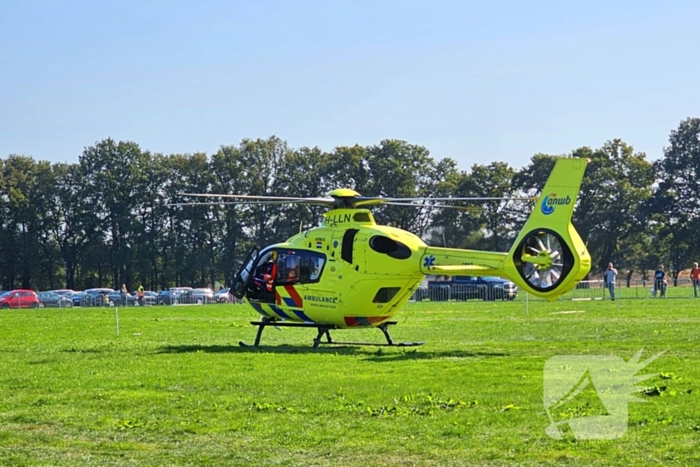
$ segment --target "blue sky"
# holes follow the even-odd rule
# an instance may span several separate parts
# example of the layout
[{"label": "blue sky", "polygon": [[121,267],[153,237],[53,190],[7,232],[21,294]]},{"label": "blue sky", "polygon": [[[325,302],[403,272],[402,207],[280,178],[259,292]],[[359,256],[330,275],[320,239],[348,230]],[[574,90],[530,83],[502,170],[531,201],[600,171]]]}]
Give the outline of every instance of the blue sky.
[{"label": "blue sky", "polygon": [[683,119],[700,114],[700,1],[639,1],[535,2],[511,1],[289,1],[26,1],[4,0],[0,5],[0,158],[14,153],[54,162],[77,162],[83,148],[105,138],[134,141],[149,151],[167,153],[215,152],[221,144],[237,144],[243,139],[277,135],[293,147],[318,146],[327,151],[339,145],[371,145],[392,137],[427,147],[435,158],[452,157],[461,168],[502,160],[520,169],[536,152],[565,153],[583,145],[599,147],[607,140],[620,137],[653,160],[661,156],[669,134]]}]

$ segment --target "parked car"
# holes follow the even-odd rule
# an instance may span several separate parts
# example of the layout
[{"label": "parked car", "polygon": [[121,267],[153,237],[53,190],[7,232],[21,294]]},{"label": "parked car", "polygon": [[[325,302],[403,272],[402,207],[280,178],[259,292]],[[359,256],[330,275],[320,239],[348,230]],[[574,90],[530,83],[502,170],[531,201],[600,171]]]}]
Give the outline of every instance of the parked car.
[{"label": "parked car", "polygon": [[86,289],[83,293],[80,303],[81,306],[103,306],[108,305],[110,301],[108,297],[110,293],[114,292],[114,290],[110,288],[93,288],[91,289]]},{"label": "parked car", "polygon": [[428,282],[428,295],[431,301],[460,300],[479,299],[484,300],[512,300],[516,298],[518,290],[517,286],[510,281],[495,277],[488,277],[456,276],[448,280],[436,280]]},{"label": "parked car", "polygon": [[38,292],[37,296],[40,301],[40,306],[45,307],[50,307],[69,308],[73,306],[73,301],[69,297],[60,294],[55,291],[46,291],[44,292]]},{"label": "parked car", "polygon": [[171,293],[170,295],[170,290],[161,290],[157,295],[157,304],[162,305],[168,305],[172,304]]},{"label": "parked car", "polygon": [[214,293],[211,288],[195,288],[192,292],[192,299],[193,299],[192,303],[201,304],[209,304],[215,302]]},{"label": "parked car", "polygon": [[30,290],[22,289],[16,289],[3,293],[0,297],[0,308],[37,308],[40,306],[40,302],[35,292]]},{"label": "parked car", "polygon": [[168,290],[163,290],[158,293],[157,302],[160,305],[164,305],[185,304],[194,303],[193,290],[191,287],[173,287]]},{"label": "parked car", "polygon": [[133,306],[136,300],[134,295],[130,294],[126,294],[126,303],[124,303],[121,292],[117,290],[114,290],[107,295],[109,302],[117,306]]},{"label": "parked car", "polygon": [[[158,304],[159,294],[153,291],[144,291],[144,295],[143,304],[145,306],[149,306]],[[134,300],[134,305],[139,305],[138,300],[138,291],[134,291],[130,297]]]},{"label": "parked car", "polygon": [[71,296],[74,292],[72,289],[56,289],[51,291],[63,296],[66,296],[70,298]]},{"label": "parked car", "polygon": [[69,296],[73,303],[73,306],[80,306],[83,295],[83,291],[75,291]]},{"label": "parked car", "polygon": [[230,288],[223,288],[225,289],[221,289],[214,294],[214,300],[218,303],[226,303],[231,302],[233,301],[233,297],[230,292]]},{"label": "parked car", "polygon": [[481,283],[485,285],[484,291],[484,295],[479,298],[486,300],[494,300],[498,299],[503,300],[513,300],[517,297],[518,287],[511,281],[497,277],[484,276],[476,279],[481,279]]},{"label": "parked car", "polygon": [[171,304],[190,304],[194,302],[193,291],[192,287],[173,287],[175,288],[170,288]]}]

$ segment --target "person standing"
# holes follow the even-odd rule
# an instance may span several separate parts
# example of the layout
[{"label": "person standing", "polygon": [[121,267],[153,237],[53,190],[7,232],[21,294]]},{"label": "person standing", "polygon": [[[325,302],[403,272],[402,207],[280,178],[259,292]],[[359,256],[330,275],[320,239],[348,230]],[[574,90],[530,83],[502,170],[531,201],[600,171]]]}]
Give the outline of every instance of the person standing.
[{"label": "person standing", "polygon": [[122,306],[127,306],[128,303],[127,302],[128,293],[127,288],[125,284],[122,284],[121,291],[120,291],[122,302]]},{"label": "person standing", "polygon": [[140,284],[137,291],[137,299],[140,307],[144,305],[144,288],[142,284]]},{"label": "person standing", "polygon": [[698,266],[698,262],[694,262],[692,270],[690,275],[694,290],[694,295],[696,299],[698,296],[698,287],[700,287],[700,269]]},{"label": "person standing", "polygon": [[665,298],[666,288],[667,284],[666,275],[663,265],[659,265],[659,268],[655,271],[654,276],[655,280],[654,287],[655,295],[659,296],[659,298]]},{"label": "person standing", "polygon": [[616,277],[618,273],[616,269],[613,267],[613,263],[609,262],[606,270],[603,275],[604,275],[604,280],[609,292],[611,300],[615,301],[615,287]]}]

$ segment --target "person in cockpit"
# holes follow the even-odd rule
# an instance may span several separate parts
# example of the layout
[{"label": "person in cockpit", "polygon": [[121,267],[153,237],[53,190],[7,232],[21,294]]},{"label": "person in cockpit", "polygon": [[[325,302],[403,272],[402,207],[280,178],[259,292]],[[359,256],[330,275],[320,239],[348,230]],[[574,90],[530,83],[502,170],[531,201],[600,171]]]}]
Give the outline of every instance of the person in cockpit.
[{"label": "person in cockpit", "polygon": [[275,251],[270,252],[270,257],[265,267],[263,275],[263,279],[265,283],[265,288],[267,292],[272,292],[277,273],[277,252]]},{"label": "person in cockpit", "polygon": [[267,254],[267,257],[262,259],[259,266],[256,269],[256,273],[252,280],[257,290],[272,293],[274,289],[274,283],[277,273],[277,251],[272,251]]},{"label": "person in cockpit", "polygon": [[300,267],[301,257],[297,255],[289,255],[286,259],[285,267],[287,274],[286,281],[289,283],[294,283],[300,281]]}]

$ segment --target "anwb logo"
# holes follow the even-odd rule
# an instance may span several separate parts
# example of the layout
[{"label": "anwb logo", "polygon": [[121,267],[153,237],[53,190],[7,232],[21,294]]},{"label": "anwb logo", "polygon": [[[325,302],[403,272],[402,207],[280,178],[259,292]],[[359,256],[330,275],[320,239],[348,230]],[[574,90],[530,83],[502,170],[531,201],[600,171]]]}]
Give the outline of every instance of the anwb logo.
[{"label": "anwb logo", "polygon": [[541,204],[541,210],[543,214],[548,215],[552,214],[555,210],[555,206],[562,205],[567,205],[571,204],[571,199],[569,195],[565,197],[557,197],[557,193],[552,193],[544,197]]},{"label": "anwb logo", "polygon": [[638,375],[636,374],[666,352],[661,352],[640,363],[641,349],[627,362],[617,356],[599,355],[576,355],[554,356],[547,361],[544,368],[544,408],[551,422],[546,431],[549,436],[555,439],[562,439],[569,430],[576,439],[616,439],[624,435],[628,426],[628,402],[645,402],[632,395],[643,389],[635,384],[657,375],[654,374]]}]

